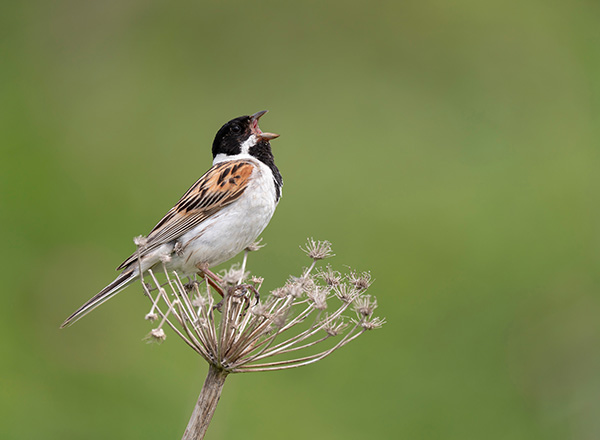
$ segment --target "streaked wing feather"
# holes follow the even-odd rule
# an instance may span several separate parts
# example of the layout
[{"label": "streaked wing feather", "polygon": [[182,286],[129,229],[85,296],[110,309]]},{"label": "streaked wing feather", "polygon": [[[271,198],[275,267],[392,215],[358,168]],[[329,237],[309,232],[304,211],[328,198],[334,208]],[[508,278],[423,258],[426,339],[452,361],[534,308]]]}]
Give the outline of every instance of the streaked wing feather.
[{"label": "streaked wing feather", "polygon": [[[200,178],[181,198],[177,203],[161,220],[152,230],[147,237],[147,244],[141,251],[140,258],[164,244],[177,239],[205,220],[236,200],[241,196],[247,187],[254,168],[252,162],[244,160],[219,162]],[[139,257],[137,251],[121,264],[116,270],[120,270],[127,267]]]}]

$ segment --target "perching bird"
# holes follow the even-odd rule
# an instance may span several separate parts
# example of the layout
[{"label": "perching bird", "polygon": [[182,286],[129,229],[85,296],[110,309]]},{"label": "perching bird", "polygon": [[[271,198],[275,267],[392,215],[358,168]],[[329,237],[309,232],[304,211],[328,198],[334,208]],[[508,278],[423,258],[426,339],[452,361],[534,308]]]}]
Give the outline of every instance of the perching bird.
[{"label": "perching bird", "polygon": [[145,238],[143,245],[116,269],[122,271],[117,278],[84,304],[65,320],[61,328],[70,325],[121,291],[147,270],[162,263],[165,255],[169,256],[166,266],[169,271],[177,271],[183,275],[194,274],[229,260],[253,243],[269,222],[280,199],[283,182],[279,171],[275,164],[269,141],[280,136],[272,133],[263,133],[258,126],[258,119],[267,112],[262,111],[250,116],[241,116],[228,122],[217,132],[212,147],[213,165],[182,197]]}]

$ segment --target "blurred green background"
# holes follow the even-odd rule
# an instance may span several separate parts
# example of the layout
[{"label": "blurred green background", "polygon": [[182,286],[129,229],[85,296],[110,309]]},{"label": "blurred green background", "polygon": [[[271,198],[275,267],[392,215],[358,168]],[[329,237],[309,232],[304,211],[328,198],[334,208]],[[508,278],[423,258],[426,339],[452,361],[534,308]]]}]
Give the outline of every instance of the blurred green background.
[{"label": "blurred green background", "polygon": [[133,251],[132,237],[147,232],[211,163],[210,146],[217,128],[233,117],[269,108],[261,128],[282,134],[272,145],[285,181],[284,197],[263,239],[269,246],[251,257],[250,269],[266,278],[265,287],[272,290],[307,263],[298,248],[309,236],[334,242],[334,266],[371,270],[380,313],[389,323],[314,366],[284,372],[230,376],[207,438],[365,439],[600,439],[600,282],[599,267],[600,5],[593,1],[419,1],[194,2],[122,1],[89,2],[65,1],[2,2],[0,17],[0,221],[3,231],[1,345],[1,439],[168,439],[181,437],[206,373],[206,365],[172,334],[161,347],[141,342],[151,325],[143,320],[149,303],[134,286],[66,331],[57,329],[65,317],[114,277],[113,268]]}]

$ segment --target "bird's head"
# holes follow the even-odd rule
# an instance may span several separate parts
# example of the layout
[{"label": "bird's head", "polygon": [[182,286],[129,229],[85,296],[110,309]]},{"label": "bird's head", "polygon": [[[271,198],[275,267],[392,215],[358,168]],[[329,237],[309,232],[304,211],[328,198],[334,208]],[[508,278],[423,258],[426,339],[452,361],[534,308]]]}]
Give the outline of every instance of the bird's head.
[{"label": "bird's head", "polygon": [[271,154],[271,150],[269,141],[278,137],[278,134],[262,132],[258,125],[258,120],[268,111],[264,110],[256,113],[250,116],[243,116],[233,119],[222,126],[217,133],[214,140],[212,148],[213,158],[216,160],[223,160],[233,156],[244,155],[250,155],[258,158],[260,155]]}]

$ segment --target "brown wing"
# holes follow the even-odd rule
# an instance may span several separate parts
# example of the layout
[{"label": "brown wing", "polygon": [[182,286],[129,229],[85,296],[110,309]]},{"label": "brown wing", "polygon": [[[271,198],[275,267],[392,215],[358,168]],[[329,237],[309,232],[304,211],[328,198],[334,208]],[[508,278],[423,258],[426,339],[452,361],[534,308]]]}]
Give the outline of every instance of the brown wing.
[{"label": "brown wing", "polygon": [[[163,244],[175,240],[202,222],[239,198],[246,189],[254,168],[251,162],[243,160],[219,162],[200,178],[182,197],[178,202],[161,220],[153,229],[147,237],[147,243],[141,251],[142,257]],[[138,258],[137,251],[120,265],[117,270],[125,268]]]}]

